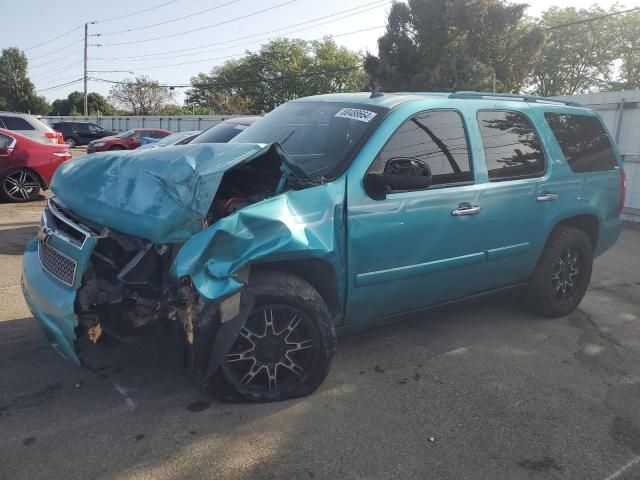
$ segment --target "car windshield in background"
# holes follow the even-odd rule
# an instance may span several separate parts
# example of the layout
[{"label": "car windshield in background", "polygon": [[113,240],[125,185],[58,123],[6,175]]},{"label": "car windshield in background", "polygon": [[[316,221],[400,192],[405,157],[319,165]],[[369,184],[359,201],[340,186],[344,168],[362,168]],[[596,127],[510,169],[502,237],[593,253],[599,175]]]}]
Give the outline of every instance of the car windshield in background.
[{"label": "car windshield in background", "polygon": [[125,138],[123,139],[130,138],[135,132],[135,130],[131,129],[133,130],[128,130],[117,135],[115,136],[119,138]]},{"label": "car windshield in background", "polygon": [[381,118],[384,110],[366,105],[359,105],[328,102],[290,102],[279,107],[231,140],[232,143],[268,143],[279,142],[285,151],[308,176],[336,176],[359,142],[365,138]]},{"label": "car windshield in background", "polygon": [[244,130],[249,127],[246,125],[227,122],[222,122],[203,132],[191,141],[190,143],[226,143]]},{"label": "car windshield in background", "polygon": [[163,138],[157,142],[157,145],[160,146],[172,145],[190,136],[197,134],[197,132],[193,131],[187,132],[180,132],[169,135]]}]

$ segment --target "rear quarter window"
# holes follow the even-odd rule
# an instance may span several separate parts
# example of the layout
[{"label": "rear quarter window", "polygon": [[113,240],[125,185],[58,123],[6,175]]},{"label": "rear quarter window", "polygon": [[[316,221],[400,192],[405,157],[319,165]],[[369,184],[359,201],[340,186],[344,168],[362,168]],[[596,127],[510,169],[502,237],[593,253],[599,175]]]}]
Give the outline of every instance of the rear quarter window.
[{"label": "rear quarter window", "polygon": [[593,116],[547,112],[544,115],[572,171],[579,173],[613,170],[617,163],[611,143],[599,119]]},{"label": "rear quarter window", "polygon": [[22,118],[16,117],[2,116],[4,117],[0,117],[3,122],[8,130],[35,130],[35,128],[28,122]]}]

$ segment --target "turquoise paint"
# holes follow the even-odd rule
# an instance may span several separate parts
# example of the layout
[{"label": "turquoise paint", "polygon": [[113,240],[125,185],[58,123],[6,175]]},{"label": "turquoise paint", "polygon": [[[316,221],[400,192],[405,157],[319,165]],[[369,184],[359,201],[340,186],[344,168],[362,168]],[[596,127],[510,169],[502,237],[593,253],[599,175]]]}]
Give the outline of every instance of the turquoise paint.
[{"label": "turquoise paint", "polygon": [[[321,260],[332,267],[338,280],[338,297],[344,311],[344,323],[357,323],[527,280],[553,227],[561,220],[579,214],[596,215],[600,225],[596,256],[608,249],[617,240],[621,226],[618,212],[620,171],[572,174],[542,115],[546,111],[595,115],[581,108],[506,99],[448,98],[448,94],[388,94],[372,99],[365,93],[325,95],[296,101],[337,101],[388,108],[388,113],[341,177],[331,182],[295,191],[286,191],[245,208],[204,229],[202,222],[226,169],[264,155],[270,146],[255,144],[200,144],[145,151],[96,154],[66,163],[55,175],[52,188],[58,198],[80,216],[121,232],[162,243],[184,242],[171,268],[172,278],[189,277],[202,296],[216,302],[242,289],[242,276],[247,268],[258,263],[305,259]],[[372,200],[363,188],[364,174],[384,144],[404,120],[419,111],[444,108],[459,111],[466,125],[475,183],[461,186],[391,194],[384,200]],[[527,115],[534,123],[547,157],[547,169],[542,177],[491,183],[488,178],[476,114],[479,109],[513,110]],[[75,361],[73,328],[77,321],[73,312],[74,288],[65,287],[41,270],[32,241],[24,255],[24,292],[30,307],[60,352]],[[78,251],[56,242],[56,248],[77,259],[83,272],[93,248],[93,243]],[[453,217],[450,212],[463,202],[482,206],[480,214],[469,217]],[[557,202],[536,203],[536,197],[547,190],[559,195]]]}]

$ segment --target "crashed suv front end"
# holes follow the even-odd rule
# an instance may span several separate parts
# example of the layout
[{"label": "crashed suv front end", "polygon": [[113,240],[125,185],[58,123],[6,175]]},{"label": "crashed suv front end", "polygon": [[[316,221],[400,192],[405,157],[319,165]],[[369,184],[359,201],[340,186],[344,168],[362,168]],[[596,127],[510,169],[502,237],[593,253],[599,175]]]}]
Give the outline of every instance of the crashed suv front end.
[{"label": "crashed suv front end", "polygon": [[69,360],[81,365],[77,340],[85,335],[96,344],[103,337],[126,338],[145,326],[166,322],[176,325],[193,352],[194,365],[205,380],[213,375],[236,338],[254,302],[245,289],[252,266],[285,258],[316,259],[330,264],[335,271],[342,271],[344,185],[343,181],[313,185],[296,180],[283,161],[284,154],[277,144],[205,144],[142,152],[114,152],[81,158],[62,167],[51,185],[55,196],[48,201],[37,237],[26,246],[23,264],[23,292],[28,305],[56,350]]}]

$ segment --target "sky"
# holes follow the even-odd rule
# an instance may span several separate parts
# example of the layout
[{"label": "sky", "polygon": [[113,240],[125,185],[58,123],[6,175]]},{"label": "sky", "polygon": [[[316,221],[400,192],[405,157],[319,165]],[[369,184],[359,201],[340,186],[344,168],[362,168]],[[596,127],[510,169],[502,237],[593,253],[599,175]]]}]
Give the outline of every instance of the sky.
[{"label": "sky", "polygon": [[[191,77],[200,72],[205,72],[229,59],[241,57],[246,50],[256,51],[271,38],[283,37],[310,40],[332,35],[337,43],[355,51],[377,53],[377,39],[383,32],[391,0],[112,0],[108,2],[92,0],[67,0],[53,4],[43,0],[0,0],[0,9],[4,18],[0,39],[0,48],[17,47],[23,50],[29,60],[29,76],[39,93],[51,101],[83,88],[82,81],[73,82],[83,77],[83,52],[84,22],[98,22],[89,26],[88,68],[90,77],[116,81],[145,74],[165,85],[188,84]],[[582,8],[592,3],[607,9],[617,3],[620,9],[640,6],[640,0],[586,2],[573,0],[529,0],[528,14],[535,17],[552,6]],[[112,84],[90,79],[88,90],[107,95]],[[178,103],[183,99],[185,88],[175,90]]]}]

